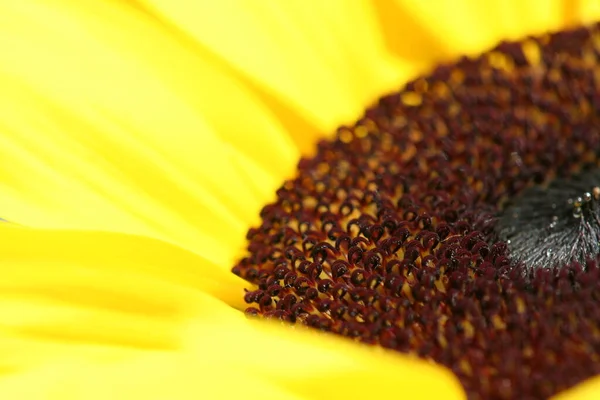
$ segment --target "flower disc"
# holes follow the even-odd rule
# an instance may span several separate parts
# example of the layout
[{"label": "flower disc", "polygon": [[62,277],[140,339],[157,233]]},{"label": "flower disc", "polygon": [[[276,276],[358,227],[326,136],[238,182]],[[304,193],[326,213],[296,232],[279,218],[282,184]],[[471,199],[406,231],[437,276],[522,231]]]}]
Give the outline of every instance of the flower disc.
[{"label": "flower disc", "polygon": [[[399,351],[412,353],[448,366],[457,374],[471,399],[546,398],[600,372],[600,280],[598,229],[580,229],[571,222],[555,224],[552,237],[544,229],[552,223],[552,203],[567,212],[585,214],[585,222],[596,225],[593,204],[596,172],[600,159],[600,63],[600,24],[500,45],[481,56],[438,67],[430,75],[411,82],[400,92],[384,97],[352,127],[340,127],[334,140],[320,142],[315,158],[301,160],[297,177],[279,188],[276,202],[262,209],[262,225],[249,231],[248,255],[232,270],[259,287],[245,295],[249,314],[295,322]],[[586,204],[575,205],[579,188]]]}]

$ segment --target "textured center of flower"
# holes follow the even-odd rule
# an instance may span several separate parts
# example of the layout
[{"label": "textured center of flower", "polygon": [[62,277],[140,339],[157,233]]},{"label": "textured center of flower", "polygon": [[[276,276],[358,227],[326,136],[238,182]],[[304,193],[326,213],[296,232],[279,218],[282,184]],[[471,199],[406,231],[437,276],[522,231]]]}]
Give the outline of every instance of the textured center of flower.
[{"label": "textured center of flower", "polygon": [[588,259],[597,257],[600,253],[600,187],[594,185],[600,181],[600,170],[596,169],[564,179],[556,179],[546,187],[537,186],[526,190],[519,196],[503,211],[496,228],[499,238],[507,242],[511,251],[512,259],[520,261],[529,268],[560,266],[576,261],[584,264]]},{"label": "textured center of flower", "polygon": [[600,160],[600,94],[600,25],[511,43],[504,43],[480,57],[438,67],[431,75],[411,82],[400,92],[383,98],[353,126],[339,128],[336,139],[319,143],[316,157],[300,161],[298,177],[285,183],[277,192],[277,201],[261,210],[262,224],[248,232],[248,254],[232,271],[258,286],[246,294],[249,314],[295,322],[436,361],[451,368],[461,380],[470,398],[545,398],[600,372],[600,296],[597,230],[598,179],[580,171],[594,171]]}]

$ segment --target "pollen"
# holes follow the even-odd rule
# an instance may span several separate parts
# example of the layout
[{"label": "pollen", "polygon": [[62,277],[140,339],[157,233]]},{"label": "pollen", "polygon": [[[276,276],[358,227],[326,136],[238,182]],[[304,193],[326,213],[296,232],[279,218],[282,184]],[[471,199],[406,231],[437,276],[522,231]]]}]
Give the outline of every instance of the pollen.
[{"label": "pollen", "polygon": [[[523,215],[544,228],[527,198],[528,190],[557,190],[561,209],[585,216],[578,220],[592,222],[600,194],[594,171],[600,162],[600,64],[600,24],[512,42],[505,42],[477,58],[462,58],[406,85],[401,91],[382,98],[353,125],[339,128],[335,139],[320,141],[316,155],[300,161],[296,178],[284,183],[277,193],[277,201],[262,208],[262,224],[248,231],[248,254],[232,270],[256,286],[245,294],[248,315],[302,324],[359,341],[415,355],[447,366],[459,377],[470,399],[546,398],[600,372],[600,260],[597,248],[573,239],[577,257],[552,258],[551,254],[567,251],[560,240],[555,248],[541,242],[524,242],[533,229],[521,223]],[[568,238],[580,231],[559,227],[558,234]],[[571,194],[572,180],[586,183]],[[542,251],[550,258],[529,257]],[[543,205],[552,208],[552,199],[546,199]]]}]

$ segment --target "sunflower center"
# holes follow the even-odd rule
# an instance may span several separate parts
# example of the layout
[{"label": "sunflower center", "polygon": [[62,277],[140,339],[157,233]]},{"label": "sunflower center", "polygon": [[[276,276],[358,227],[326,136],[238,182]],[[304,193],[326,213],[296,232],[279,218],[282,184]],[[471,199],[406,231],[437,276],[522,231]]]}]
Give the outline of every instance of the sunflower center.
[{"label": "sunflower center", "polygon": [[519,196],[502,212],[496,228],[500,239],[507,242],[511,251],[511,257],[530,268],[561,266],[574,262],[584,263],[589,259],[595,259],[600,253],[600,187],[596,186],[600,179],[600,170],[596,169],[565,179],[556,179],[546,187],[537,186],[526,190]]},{"label": "sunflower center", "polygon": [[597,241],[598,178],[577,172],[595,170],[600,160],[599,87],[600,25],[509,43],[503,43],[482,56],[439,67],[430,75],[411,82],[400,92],[384,97],[353,126],[339,128],[336,139],[319,143],[316,157],[300,161],[298,175],[278,189],[276,202],[261,210],[262,224],[248,232],[248,254],[232,271],[258,286],[246,294],[247,314],[295,322],[433,360],[449,367],[458,375],[470,398],[546,398],[600,371],[600,295]]}]

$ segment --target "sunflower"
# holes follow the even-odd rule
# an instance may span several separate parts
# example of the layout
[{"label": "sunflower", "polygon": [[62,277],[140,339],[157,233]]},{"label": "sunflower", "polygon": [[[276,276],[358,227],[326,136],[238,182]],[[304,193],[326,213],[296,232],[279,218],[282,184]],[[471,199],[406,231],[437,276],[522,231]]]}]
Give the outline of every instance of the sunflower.
[{"label": "sunflower", "polygon": [[[2,203],[2,361],[1,398],[18,398],[353,398],[395,394],[419,398],[511,397],[517,394],[560,394],[566,398],[593,398],[599,383],[593,377],[597,330],[594,250],[566,257],[568,243],[527,220],[542,197],[559,198],[580,181],[585,189],[598,175],[578,171],[595,160],[596,126],[588,121],[596,102],[593,81],[582,80],[595,68],[594,60],[577,55],[598,44],[597,27],[503,44],[483,56],[475,57],[503,40],[515,40],[592,21],[600,15],[597,1],[439,2],[386,1],[270,2],[201,2],[164,0],[104,1],[37,0],[2,4],[0,77],[5,93],[2,108]],[[455,107],[466,105],[469,112],[500,105],[516,120],[492,112],[484,115],[490,124],[508,123],[507,132],[474,142]],[[569,210],[593,229],[598,199],[595,186],[569,197]],[[503,325],[536,330],[539,340],[558,323],[565,324],[558,341],[537,343],[497,333]],[[355,125],[334,129],[357,118],[371,101],[440,64],[427,78],[411,81],[402,92],[383,98]],[[373,328],[382,311],[409,325],[400,333],[392,326]],[[543,353],[521,369],[523,352],[511,352],[510,340],[531,344],[525,353]],[[338,335],[246,317],[250,314],[302,323]],[[540,131],[540,120],[550,112],[560,115],[560,129]],[[553,246],[520,246],[524,233],[546,237]],[[555,61],[559,63],[541,74],[559,78],[538,87],[528,79]],[[486,304],[490,326],[479,326],[473,299]],[[461,140],[447,141],[438,117],[464,134]],[[402,295],[388,300],[371,297],[379,285]],[[498,344],[496,353],[484,352],[467,337]],[[569,268],[547,270],[539,266],[561,261]],[[515,110],[527,102],[537,111],[520,115]],[[508,321],[506,309],[514,309],[521,319]],[[334,135],[314,146],[324,132],[338,132]],[[489,130],[482,120],[468,129]],[[475,273],[460,269],[467,263],[476,265]],[[527,136],[510,129],[526,125]],[[496,370],[482,360],[496,358]],[[445,322],[445,331],[428,329]],[[399,166],[409,171],[399,181]],[[560,219],[557,227],[575,229]],[[460,55],[472,56],[450,65]],[[512,89],[520,96],[511,104]],[[306,221],[296,220],[307,209]]]}]

